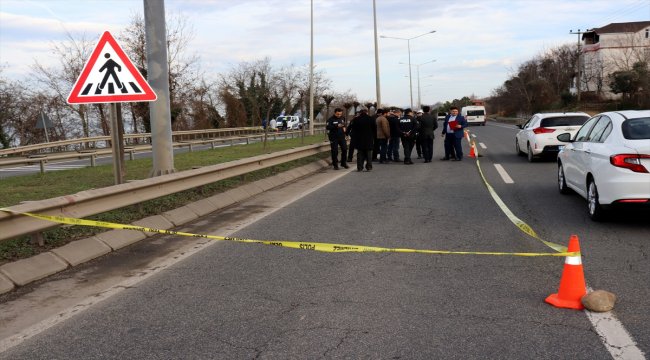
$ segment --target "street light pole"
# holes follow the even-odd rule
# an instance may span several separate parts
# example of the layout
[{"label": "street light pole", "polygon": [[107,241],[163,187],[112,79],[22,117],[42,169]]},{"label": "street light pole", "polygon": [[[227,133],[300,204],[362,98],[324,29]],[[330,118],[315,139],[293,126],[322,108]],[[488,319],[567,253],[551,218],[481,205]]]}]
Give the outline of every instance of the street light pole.
[{"label": "street light pole", "polygon": [[310,50],[310,76],[309,80],[310,84],[310,100],[309,123],[309,134],[314,136],[314,86],[313,81],[314,59],[313,31],[313,0],[311,0],[311,38],[310,43],[311,41]]},{"label": "street light pole", "polygon": [[376,6],[376,2],[377,1],[373,0],[373,8],[374,30],[374,34],[375,56],[376,80],[376,101],[377,103],[375,111],[381,107],[380,78],[379,73],[378,43],[377,34],[377,25]]},{"label": "street light pole", "polygon": [[[418,102],[417,100],[418,109],[421,109],[421,97],[420,78],[420,74],[419,69],[421,65],[423,65],[434,62],[437,60],[435,59],[419,64],[413,64],[416,68],[417,79],[418,95]],[[409,62],[409,69],[411,68],[411,64]],[[403,64],[405,63],[401,63],[399,64]],[[409,76],[410,78],[410,73]]]},{"label": "street light pole", "polygon": [[410,98],[410,104],[411,108],[413,108],[413,104],[412,83],[411,58],[410,47],[410,41],[417,38],[424,36],[428,34],[434,33],[437,31],[434,30],[427,32],[414,37],[408,38],[403,38],[387,36],[382,35],[381,38],[387,38],[407,41],[408,57],[409,70]]},{"label": "street light pole", "polygon": [[407,39],[408,57],[409,75],[409,79],[410,99],[410,108],[413,109],[413,103],[412,84],[412,71],[411,62],[410,43],[410,39]]}]

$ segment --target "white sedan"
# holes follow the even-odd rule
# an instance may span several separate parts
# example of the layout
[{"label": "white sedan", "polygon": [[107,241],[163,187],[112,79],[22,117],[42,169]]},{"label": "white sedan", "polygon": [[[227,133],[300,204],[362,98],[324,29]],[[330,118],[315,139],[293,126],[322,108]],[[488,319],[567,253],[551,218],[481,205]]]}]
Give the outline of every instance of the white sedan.
[{"label": "white sedan", "polygon": [[539,157],[547,155],[556,156],[562,143],[556,139],[556,135],[567,132],[574,135],[590,116],[582,112],[570,112],[566,113],[538,113],[532,116],[524,125],[520,125],[521,130],[516,134],[515,145],[517,155],[527,155],[528,162],[532,162]]},{"label": "white sedan", "polygon": [[581,127],[573,138],[567,132],[556,137],[567,144],[559,153],[557,161],[558,167],[558,181],[559,191],[564,194],[574,191],[586,199],[588,203],[588,214],[594,220],[604,220],[607,206],[619,204],[650,206],[650,110],[603,112],[591,118]]}]

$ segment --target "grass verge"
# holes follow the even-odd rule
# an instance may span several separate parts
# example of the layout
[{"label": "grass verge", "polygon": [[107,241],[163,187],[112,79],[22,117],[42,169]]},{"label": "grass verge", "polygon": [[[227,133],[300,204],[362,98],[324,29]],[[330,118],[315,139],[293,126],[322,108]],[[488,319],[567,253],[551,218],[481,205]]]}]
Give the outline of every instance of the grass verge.
[{"label": "grass verge", "polygon": [[[42,174],[10,178],[0,180],[0,207],[12,206],[27,200],[40,200],[74,193],[85,190],[113,185],[112,165],[53,172]],[[247,183],[255,181],[327,157],[328,152],[316,155],[206,185],[93,216],[87,219],[128,224],[139,219],[164,212]],[[266,149],[259,143],[175,155],[174,162],[177,171],[187,170],[194,167],[212,165],[263,154],[322,142],[323,135],[305,136],[304,143],[299,138],[273,141],[268,143]],[[42,232],[45,245],[32,244],[30,236],[0,242],[0,264],[32,256],[66,244],[72,241],[88,237],[107,230],[101,228],[66,225]],[[126,179],[131,180],[147,178],[151,167],[151,159],[127,161]]]}]

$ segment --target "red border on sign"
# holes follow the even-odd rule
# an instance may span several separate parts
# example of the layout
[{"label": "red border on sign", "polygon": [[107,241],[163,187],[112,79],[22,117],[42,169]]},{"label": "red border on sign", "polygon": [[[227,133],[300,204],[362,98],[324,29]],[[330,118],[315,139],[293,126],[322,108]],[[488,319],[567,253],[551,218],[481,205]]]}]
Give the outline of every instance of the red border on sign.
[{"label": "red border on sign", "polygon": [[[67,102],[71,104],[96,103],[137,102],[155,101],[158,97],[150,86],[110,33],[111,32],[105,31],[100,38],[99,41],[85,65],[73,88],[68,97]],[[106,43],[108,42],[143,91],[141,94],[125,94],[103,95],[80,96],[82,88],[101,53]]]}]

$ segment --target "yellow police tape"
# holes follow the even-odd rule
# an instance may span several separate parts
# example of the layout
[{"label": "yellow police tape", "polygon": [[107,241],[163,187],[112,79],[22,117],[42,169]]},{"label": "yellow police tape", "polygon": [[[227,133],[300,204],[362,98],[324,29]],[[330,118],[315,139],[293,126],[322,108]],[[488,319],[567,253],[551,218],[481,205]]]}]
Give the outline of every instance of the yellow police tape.
[{"label": "yellow police tape", "polygon": [[562,253],[567,252],[567,247],[562,245],[551,242],[543,239],[527,224],[513,213],[502,200],[488,182],[483,173],[480,165],[478,149],[474,141],[470,141],[470,134],[469,130],[466,130],[466,138],[469,144],[469,146],[474,148],[477,168],[482,179],[490,194],[499,207],[513,224],[526,234],[540,241],[547,246],[556,251]]},{"label": "yellow police tape", "polygon": [[436,254],[471,255],[494,255],[535,257],[548,256],[560,257],[573,256],[580,256],[579,252],[536,253],[506,252],[482,252],[460,251],[431,250],[402,248],[390,248],[343,244],[321,243],[316,242],[276,241],[259,240],[190,233],[175,231],[150,228],[100,221],[87,220],[60,216],[43,215],[39,214],[17,212],[4,208],[0,208],[1,211],[28,216],[39,219],[63,224],[87,226],[127,230],[131,230],[154,233],[229,241],[245,243],[252,243],[285,247],[288,248],[310,250],[333,253],[350,252],[386,252],[409,253]]}]

